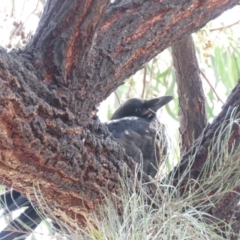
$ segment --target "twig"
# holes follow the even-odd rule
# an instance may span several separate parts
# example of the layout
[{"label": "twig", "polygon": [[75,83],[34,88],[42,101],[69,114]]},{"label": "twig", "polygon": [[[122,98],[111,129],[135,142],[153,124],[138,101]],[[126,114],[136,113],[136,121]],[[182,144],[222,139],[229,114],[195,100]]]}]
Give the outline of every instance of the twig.
[{"label": "twig", "polygon": [[116,91],[114,91],[115,97],[116,97],[119,104],[120,106],[121,103],[118,95]]},{"label": "twig", "polygon": [[133,77],[130,77],[129,82],[130,87],[129,87],[126,95],[127,99],[130,98],[130,93],[132,88],[135,89],[132,87],[133,81]]},{"label": "twig", "polygon": [[214,88],[204,73],[200,68],[200,73],[209,85],[210,87],[213,91],[216,96],[217,100],[221,102],[223,105],[224,103],[218,95]]},{"label": "twig", "polygon": [[27,17],[23,23],[21,21],[20,23],[12,33],[10,36],[10,42],[14,36],[15,35],[17,31],[21,31],[29,18],[34,12],[35,14],[35,12],[37,9],[39,4],[39,0],[38,0],[35,8]]},{"label": "twig", "polygon": [[[155,57],[152,61],[150,72],[149,77],[149,82],[153,81],[152,80],[153,72]],[[148,87],[145,93],[145,96],[148,96],[149,89]]]},{"label": "twig", "polygon": [[10,17],[13,17],[14,15],[14,10],[15,0],[12,0],[11,6],[12,5],[11,13]]},{"label": "twig", "polygon": [[220,31],[224,29],[229,28],[233,26],[238,24],[239,22],[240,24],[240,20],[237,21],[229,25],[216,28],[211,29],[208,31],[212,32],[215,31]]},{"label": "twig", "polygon": [[143,87],[141,95],[142,98],[144,98],[144,94],[146,85],[146,80],[147,70],[146,65],[145,63],[143,70],[144,70],[143,79]]}]

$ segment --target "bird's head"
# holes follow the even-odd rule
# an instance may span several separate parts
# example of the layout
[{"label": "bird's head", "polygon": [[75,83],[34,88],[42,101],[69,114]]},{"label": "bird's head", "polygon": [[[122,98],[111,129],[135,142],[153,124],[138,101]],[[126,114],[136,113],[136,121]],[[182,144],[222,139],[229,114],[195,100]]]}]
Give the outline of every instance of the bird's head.
[{"label": "bird's head", "polygon": [[171,96],[162,96],[162,97],[146,100],[138,98],[132,98],[128,100],[119,107],[114,113],[111,118],[111,120],[123,118],[132,116],[139,117],[147,119],[150,119],[156,115],[157,110],[172,100],[174,98]]}]

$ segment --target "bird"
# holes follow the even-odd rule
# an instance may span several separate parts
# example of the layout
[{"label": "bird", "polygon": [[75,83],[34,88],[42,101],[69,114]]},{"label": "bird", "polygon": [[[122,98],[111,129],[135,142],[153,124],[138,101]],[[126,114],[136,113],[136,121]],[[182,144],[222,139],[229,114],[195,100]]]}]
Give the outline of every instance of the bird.
[{"label": "bird", "polygon": [[121,105],[113,114],[109,122],[105,124],[111,134],[122,144],[126,154],[132,158],[136,162],[141,165],[144,172],[154,178],[164,155],[166,155],[168,145],[165,131],[165,127],[160,121],[157,115],[157,111],[172,100],[173,96],[164,96],[147,100],[139,98],[131,98]]},{"label": "bird", "polygon": [[[162,157],[167,151],[167,144],[164,125],[160,122],[157,116],[157,111],[172,100],[173,96],[164,96],[147,100],[139,98],[131,98],[118,107],[109,121],[104,124],[107,128],[110,134],[122,144],[125,153],[141,166],[143,171],[151,177],[155,177]],[[15,238],[25,239],[31,232],[29,229],[33,231],[41,222],[42,220],[37,210],[27,198],[20,193],[12,189],[0,195],[0,206],[5,209],[2,215],[5,215],[9,212],[11,212],[23,207],[28,207],[18,218],[14,220],[4,229],[0,233],[0,239],[11,240]],[[28,230],[23,226],[28,225]]]}]

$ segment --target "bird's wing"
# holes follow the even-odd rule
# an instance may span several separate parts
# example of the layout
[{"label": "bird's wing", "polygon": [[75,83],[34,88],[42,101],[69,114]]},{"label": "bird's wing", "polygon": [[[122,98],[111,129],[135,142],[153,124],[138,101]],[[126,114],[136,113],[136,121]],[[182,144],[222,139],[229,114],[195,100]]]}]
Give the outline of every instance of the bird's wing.
[{"label": "bird's wing", "polygon": [[150,122],[145,120],[145,119],[137,117],[127,117],[119,119],[110,121],[105,123],[109,131],[115,138],[119,139],[124,131],[133,131],[141,135],[142,135],[146,134],[148,127],[149,129],[150,123]]},{"label": "bird's wing", "polygon": [[5,194],[0,195],[0,206],[5,209],[5,210],[3,214],[4,215],[12,211],[18,210],[19,208],[24,207],[32,205],[31,204],[27,198],[22,195],[18,192],[14,190],[10,190],[4,193]]},{"label": "bird's wing", "polygon": [[124,148],[127,155],[131,157],[135,162],[140,163],[143,167],[144,172],[153,177],[156,175],[159,164],[159,159],[155,156],[159,156],[159,149],[156,149],[156,147],[160,146],[159,141],[161,137],[157,138],[157,130],[155,124],[142,118],[134,117],[127,117],[116,120],[113,120],[106,123],[107,128],[112,135],[120,141]]},{"label": "bird's wing", "polygon": [[21,215],[14,220],[4,229],[0,232],[0,239],[9,240],[15,239],[16,238],[20,239],[25,239],[28,235],[32,233],[33,230],[39,225],[42,220],[40,216],[38,214],[34,209],[33,207],[28,207]]},{"label": "bird's wing", "polygon": [[1,216],[6,215],[11,212],[22,208],[23,207],[29,207],[14,220],[4,229],[0,232],[0,239],[11,240],[17,237],[21,237],[21,239],[23,239],[27,237],[27,235],[31,234],[32,232],[38,225],[42,220],[42,219],[37,212],[35,208],[34,208],[29,200],[18,192],[14,190],[10,190],[0,195],[0,205],[4,210],[3,215]]}]

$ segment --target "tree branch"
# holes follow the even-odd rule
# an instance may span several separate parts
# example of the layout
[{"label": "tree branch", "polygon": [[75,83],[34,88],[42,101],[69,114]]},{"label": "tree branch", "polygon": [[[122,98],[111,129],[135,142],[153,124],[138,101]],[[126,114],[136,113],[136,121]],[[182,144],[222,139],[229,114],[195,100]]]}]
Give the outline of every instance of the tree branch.
[{"label": "tree branch", "polygon": [[[136,165],[130,158],[126,156],[120,144],[115,142],[105,127],[100,124],[90,124],[84,128],[74,123],[75,116],[69,111],[63,111],[57,107],[63,105],[54,93],[50,92],[45,84],[37,80],[33,72],[27,71],[17,55],[7,53],[3,48],[0,52],[0,90],[0,133],[1,137],[0,146],[0,161],[1,177],[7,187],[12,187],[24,194],[32,196],[33,186],[40,188],[45,199],[57,215],[71,226],[76,219],[83,225],[86,221],[83,213],[97,207],[103,197],[102,193],[118,192],[118,178],[124,173],[123,169],[127,166],[126,174],[133,177]],[[143,175],[143,181],[149,181],[148,176]],[[69,217],[61,216],[61,211]],[[46,98],[50,105],[42,99]],[[32,83],[31,87],[26,83]]]},{"label": "tree branch", "polygon": [[[147,61],[177,40],[195,31],[227,9],[237,4],[239,0],[177,1],[159,1],[153,0],[145,1],[135,0],[130,2],[126,1],[110,4],[106,12],[107,0],[84,1],[80,0],[66,1],[48,1],[36,35],[24,50],[7,52],[0,48],[0,159],[1,177],[8,187],[12,186],[17,190],[27,195],[33,193],[32,186],[38,186],[41,190],[43,196],[55,214],[73,227],[75,220],[84,226],[89,211],[97,208],[101,202],[102,192],[110,194],[119,190],[118,176],[122,176],[125,164],[130,181],[134,180],[135,165],[131,159],[126,156],[120,144],[114,141],[105,128],[97,121],[93,119],[92,111],[95,110],[95,105],[103,100],[129,76],[140,68]],[[203,144],[207,144],[213,136],[212,130],[216,130],[217,123],[204,135]],[[154,185],[147,185],[148,195],[154,194],[156,189]],[[180,166],[180,170],[184,168],[185,160],[188,161],[186,153]],[[149,181],[148,177],[143,174],[143,182]],[[193,165],[192,173],[195,174],[197,164]],[[197,156],[200,162],[204,160],[204,156]],[[234,94],[234,103],[240,103]]]},{"label": "tree branch", "polygon": [[[63,3],[55,0],[48,3],[41,20],[35,37],[21,54],[28,59],[38,73],[39,79],[44,82],[52,89],[58,88],[59,93],[66,102],[66,104],[77,117],[82,126],[87,123],[91,117],[91,112],[95,110],[95,105],[101,102],[127,78],[141,68],[144,64],[170,45],[184,36],[188,35],[204,26],[208,21],[218,16],[224,11],[238,4],[238,0],[215,1],[211,0],[198,2],[198,0],[172,2],[171,0],[161,2],[154,0],[145,1],[137,0],[132,2],[126,1],[118,1],[107,6],[108,1],[81,1],[77,0]],[[67,88],[70,92],[70,98]]]},{"label": "tree branch", "polygon": [[[175,185],[182,185],[178,187],[181,188],[181,192],[185,192],[185,185],[187,188],[189,179],[198,179],[205,163],[208,158],[208,154],[210,145],[215,141],[220,129],[219,130],[219,126],[228,125],[229,121],[233,116],[233,109],[235,117],[239,117],[240,111],[240,81],[233,90],[219,115],[213,120],[213,122],[206,127],[201,135],[195,142],[193,146],[189,151],[185,153],[181,160],[180,165],[176,166],[172,173],[174,177],[175,181]],[[240,142],[240,138],[239,127],[237,123],[234,123],[231,132],[231,136],[229,140],[228,147],[229,151],[238,147]],[[179,178],[189,167],[189,163],[191,167],[189,174],[184,177],[179,184]],[[192,157],[194,153],[194,160]],[[224,135],[221,136],[224,137]]]},{"label": "tree branch", "polygon": [[179,130],[181,138],[181,154],[187,151],[191,147],[194,142],[200,135],[205,127],[207,123],[205,104],[205,98],[204,94],[201,80],[199,74],[199,69],[198,62],[196,56],[194,44],[192,37],[189,36],[176,43],[172,45],[172,51],[173,61],[176,72],[176,79],[178,88],[179,104],[180,126]]}]

